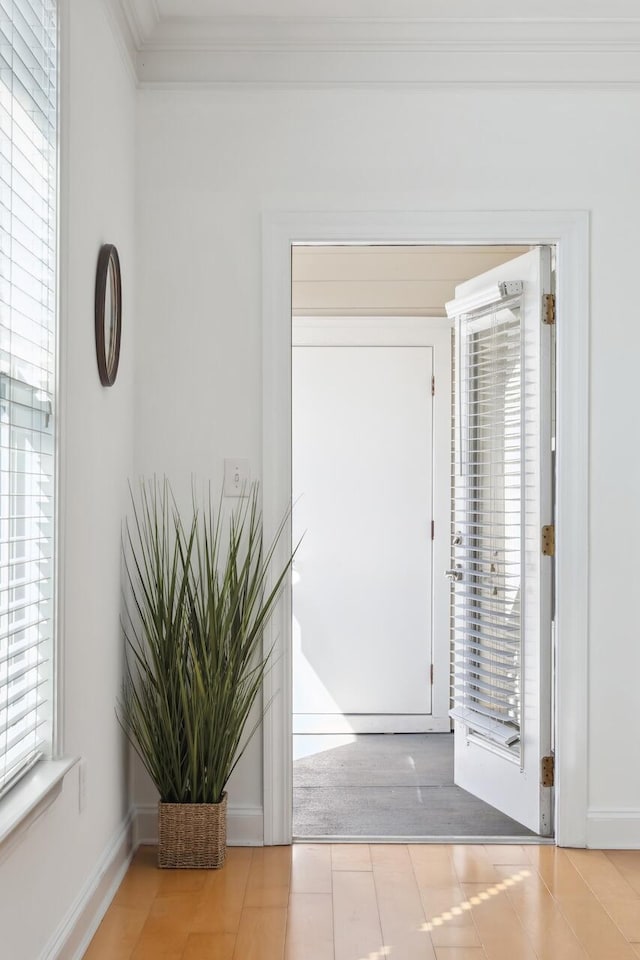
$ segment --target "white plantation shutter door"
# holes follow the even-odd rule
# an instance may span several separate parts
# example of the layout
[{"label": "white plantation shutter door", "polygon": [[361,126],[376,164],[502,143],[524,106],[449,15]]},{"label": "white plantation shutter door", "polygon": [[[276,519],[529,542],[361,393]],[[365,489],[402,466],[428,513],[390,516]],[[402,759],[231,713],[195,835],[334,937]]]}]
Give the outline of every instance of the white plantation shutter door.
[{"label": "white plantation shutter door", "polygon": [[49,0],[0,0],[0,234],[0,402],[1,408],[0,473],[0,795],[42,755],[51,750],[52,721],[54,469],[54,434],[53,411],[55,360],[56,280],[56,152],[57,130],[56,3]]},{"label": "white plantation shutter door", "polygon": [[522,680],[524,525],[526,517],[526,380],[523,369],[523,333],[519,293],[457,318],[456,394],[458,399],[456,457],[454,483],[454,533],[455,553],[462,579],[455,582],[454,621],[455,691],[453,717],[464,722],[476,734],[513,753],[519,752],[522,721]]}]

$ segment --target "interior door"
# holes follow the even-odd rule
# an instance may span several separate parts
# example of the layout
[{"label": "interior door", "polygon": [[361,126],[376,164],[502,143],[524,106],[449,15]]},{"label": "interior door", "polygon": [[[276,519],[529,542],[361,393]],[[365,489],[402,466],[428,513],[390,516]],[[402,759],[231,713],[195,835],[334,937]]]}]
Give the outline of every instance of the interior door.
[{"label": "interior door", "polygon": [[455,320],[456,355],[454,471],[454,518],[451,568],[454,656],[455,782],[537,833],[551,834],[551,788],[541,785],[541,762],[551,748],[551,621],[552,557],[542,555],[542,526],[552,524],[551,326],[543,322],[543,297],[551,291],[551,260],[549,248],[538,248],[457,287],[455,300],[446,307]]},{"label": "interior door", "polygon": [[302,537],[295,561],[293,584],[293,621],[294,733],[398,732],[429,729],[431,706],[431,647],[432,391],[433,349],[428,347],[379,344],[293,346],[293,442],[294,542]]}]

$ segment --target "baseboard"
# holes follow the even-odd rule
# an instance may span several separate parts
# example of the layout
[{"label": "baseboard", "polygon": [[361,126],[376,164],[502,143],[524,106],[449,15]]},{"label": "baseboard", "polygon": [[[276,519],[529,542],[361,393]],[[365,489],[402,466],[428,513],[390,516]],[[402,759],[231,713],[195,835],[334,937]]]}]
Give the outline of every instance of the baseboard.
[{"label": "baseboard", "polygon": [[120,884],[130,863],[134,848],[133,838],[134,812],[132,808],[120,828],[107,847],[78,896],[41,955],[39,960],[81,960]]},{"label": "baseboard", "polygon": [[438,717],[428,714],[327,714],[293,713],[293,733],[304,735],[329,734],[358,734],[375,733],[382,734],[405,733],[433,733],[450,732],[451,724],[449,716]]},{"label": "baseboard", "polygon": [[587,847],[591,848],[612,849],[640,849],[640,808],[612,808],[610,809],[589,809],[587,819]]},{"label": "baseboard", "polygon": [[[263,846],[264,826],[263,808],[259,806],[239,806],[229,805],[227,812],[227,842],[229,846]],[[137,805],[136,812],[134,834],[134,841],[136,846],[146,843],[153,844],[157,843],[158,838],[157,823],[157,804]]]}]

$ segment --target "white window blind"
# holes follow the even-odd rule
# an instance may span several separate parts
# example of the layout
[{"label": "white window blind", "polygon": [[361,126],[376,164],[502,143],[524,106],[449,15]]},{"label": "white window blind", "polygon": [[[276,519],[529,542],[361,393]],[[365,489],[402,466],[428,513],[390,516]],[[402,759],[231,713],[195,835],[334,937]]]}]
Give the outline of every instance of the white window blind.
[{"label": "white window blind", "polygon": [[464,722],[470,730],[513,752],[519,750],[522,718],[522,611],[524,456],[524,400],[522,368],[523,333],[519,297],[477,311],[458,320],[457,334],[456,393],[458,401],[456,430],[454,491],[454,533],[455,557],[461,577],[454,585],[453,622],[455,687],[453,717]]},{"label": "white window blind", "polygon": [[0,796],[41,756],[50,752],[52,740],[52,705],[54,506],[54,433],[53,406],[55,366],[56,273],[57,33],[55,0],[0,0],[0,455]]}]

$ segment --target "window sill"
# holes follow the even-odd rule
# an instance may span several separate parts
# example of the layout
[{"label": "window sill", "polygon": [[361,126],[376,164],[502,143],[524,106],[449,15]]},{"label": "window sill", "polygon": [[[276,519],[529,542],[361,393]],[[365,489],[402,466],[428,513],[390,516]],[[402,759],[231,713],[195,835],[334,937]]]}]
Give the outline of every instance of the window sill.
[{"label": "window sill", "polygon": [[13,844],[28,827],[39,818],[61,792],[64,777],[77,762],[77,758],[66,758],[57,760],[42,760],[0,801],[0,857],[4,855]]}]

